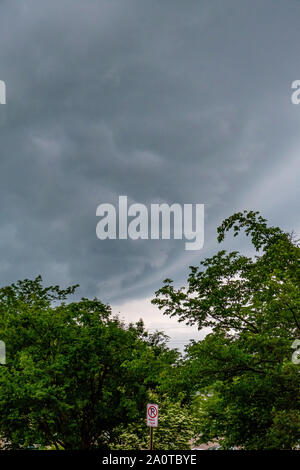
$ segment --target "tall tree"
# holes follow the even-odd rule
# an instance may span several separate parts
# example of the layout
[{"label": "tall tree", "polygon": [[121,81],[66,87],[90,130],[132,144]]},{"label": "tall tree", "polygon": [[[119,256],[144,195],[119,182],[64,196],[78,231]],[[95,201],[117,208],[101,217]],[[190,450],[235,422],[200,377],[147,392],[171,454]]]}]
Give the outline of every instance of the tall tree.
[{"label": "tall tree", "polygon": [[110,447],[111,432],[117,425],[128,424],[145,415],[148,392],[157,386],[160,376],[176,359],[177,353],[166,348],[163,335],[148,336],[141,322],[127,327],[117,318],[112,316],[110,308],[98,300],[83,299],[77,302],[66,303],[67,296],[73,293],[76,286],[62,291],[58,286],[44,288],[40,277],[34,280],[25,280],[0,289],[0,337],[6,344],[6,365],[0,366],[0,434],[4,446],[10,448],[23,448],[34,445],[68,449],[85,449]]},{"label": "tall tree", "polygon": [[235,237],[243,229],[250,238],[257,254],[252,257],[245,256],[236,251],[228,253],[224,250],[200,263],[200,267],[191,267],[187,288],[175,289],[170,279],[164,280],[164,286],[156,292],[156,297],[153,301],[166,315],[175,316],[191,325],[196,324],[199,329],[209,327],[211,331],[203,340],[188,347],[184,370],[178,377],[178,388],[184,389],[184,384],[189,383],[188,393],[199,392],[202,414],[202,440],[221,439],[224,447],[241,446],[247,449],[276,448],[292,449],[300,443],[300,405],[299,398],[300,384],[299,365],[292,363],[292,342],[300,336],[300,248],[293,236],[284,232],[278,227],[269,227],[266,220],[257,213],[244,211],[227,218],[218,229],[218,242],[222,241],[229,230],[233,229]]}]

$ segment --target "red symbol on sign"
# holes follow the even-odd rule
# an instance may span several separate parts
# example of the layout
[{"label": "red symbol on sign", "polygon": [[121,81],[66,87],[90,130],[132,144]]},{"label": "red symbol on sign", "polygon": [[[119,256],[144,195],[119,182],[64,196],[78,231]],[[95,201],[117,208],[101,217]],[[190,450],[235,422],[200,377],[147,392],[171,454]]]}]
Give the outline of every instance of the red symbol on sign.
[{"label": "red symbol on sign", "polygon": [[148,416],[151,418],[155,418],[157,415],[157,411],[156,407],[152,406],[151,405],[148,409]]}]

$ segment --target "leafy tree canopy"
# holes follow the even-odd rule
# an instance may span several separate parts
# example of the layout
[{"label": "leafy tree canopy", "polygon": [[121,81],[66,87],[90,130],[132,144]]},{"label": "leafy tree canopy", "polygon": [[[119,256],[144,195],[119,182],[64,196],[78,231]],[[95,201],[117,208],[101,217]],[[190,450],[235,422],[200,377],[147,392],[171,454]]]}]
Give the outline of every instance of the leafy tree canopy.
[{"label": "leafy tree canopy", "polygon": [[191,267],[187,287],[175,289],[171,280],[166,278],[163,287],[156,292],[156,297],[153,301],[166,315],[175,316],[191,325],[196,324],[199,329],[209,328],[211,332],[204,340],[190,345],[186,350],[185,364],[174,371],[171,390],[185,392],[187,401],[198,391],[202,420],[202,442],[219,438],[224,448],[239,446],[248,449],[296,448],[300,439],[300,407],[299,398],[300,384],[299,365],[293,363],[291,346],[294,340],[300,336],[300,247],[291,234],[284,233],[279,227],[269,227],[266,220],[256,212],[237,213],[225,220],[218,229],[218,241],[222,243],[228,231],[232,229],[236,237],[242,229],[250,239],[257,254],[251,258],[236,251],[228,252],[223,250],[201,262],[199,267]]},{"label": "leafy tree canopy", "polygon": [[177,352],[169,350],[165,344],[166,337],[160,332],[150,335],[145,331],[142,321],[127,327],[116,317],[112,315],[110,308],[97,299],[66,303],[67,296],[75,292],[76,285],[63,291],[57,286],[44,287],[39,276],[34,280],[25,280],[0,289],[0,337],[6,344],[6,365],[0,366],[0,432],[4,448],[24,448],[35,445],[67,449],[104,448],[110,446],[113,430],[118,426],[133,422],[145,415],[145,408],[149,391],[156,388],[161,378],[177,359]]}]

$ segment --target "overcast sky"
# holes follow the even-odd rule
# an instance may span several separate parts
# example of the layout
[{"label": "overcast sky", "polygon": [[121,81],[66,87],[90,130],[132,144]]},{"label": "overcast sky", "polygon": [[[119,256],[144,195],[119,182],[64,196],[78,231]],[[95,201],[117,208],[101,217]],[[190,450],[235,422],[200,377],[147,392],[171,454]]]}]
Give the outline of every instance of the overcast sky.
[{"label": "overcast sky", "polygon": [[[143,316],[151,327],[177,328],[148,303],[167,276],[179,283],[185,282],[189,264],[198,264],[201,259],[217,250],[216,229],[223,218],[243,209],[259,210],[271,223],[300,233],[299,212],[299,188],[300,106],[291,103],[291,83],[300,78],[300,0],[288,0],[0,0],[0,79],[7,83],[7,105],[0,105],[0,148],[1,156],[0,189],[1,218],[0,231],[0,284],[5,285],[19,279],[42,275],[46,283],[66,285],[80,283],[80,296],[96,296],[112,305],[128,319]],[[205,204],[205,242],[203,250],[191,252],[184,250],[184,241],[152,240],[99,240],[96,236],[96,207],[102,203],[117,203],[119,195],[127,195],[130,201],[148,205],[154,202]],[[245,239],[234,246],[247,250]],[[184,336],[181,330],[175,336],[180,342]]]}]

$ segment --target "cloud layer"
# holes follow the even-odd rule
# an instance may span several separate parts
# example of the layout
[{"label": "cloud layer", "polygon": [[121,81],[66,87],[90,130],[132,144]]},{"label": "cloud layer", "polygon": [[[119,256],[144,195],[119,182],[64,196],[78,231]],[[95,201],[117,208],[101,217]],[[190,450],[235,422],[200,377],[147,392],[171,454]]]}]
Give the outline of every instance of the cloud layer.
[{"label": "cloud layer", "polygon": [[[80,282],[80,295],[95,296],[114,304],[152,295],[167,275],[182,283],[189,264],[197,264],[202,257],[217,249],[216,228],[223,218],[241,209],[258,209],[273,223],[289,230],[299,230],[298,212],[299,188],[300,107],[291,104],[291,82],[300,78],[298,55],[300,1],[263,1],[209,0],[183,2],[178,0],[88,0],[84,2],[76,0],[5,0],[0,5],[0,79],[7,83],[7,100],[5,117],[0,128],[1,141],[0,204],[1,209],[0,242],[1,257],[0,278],[1,285],[23,278],[41,274],[46,281],[66,285]],[[200,252],[184,252],[184,241],[101,241],[96,238],[96,208],[101,202],[116,203],[121,194],[126,194],[131,202],[206,203],[205,248]]]}]

